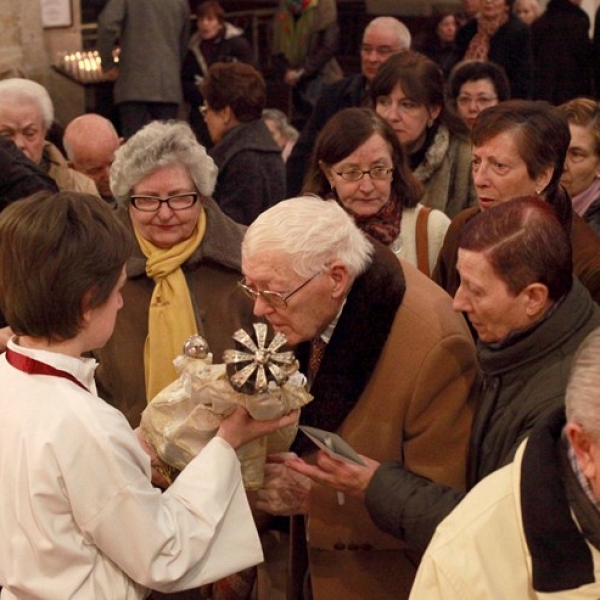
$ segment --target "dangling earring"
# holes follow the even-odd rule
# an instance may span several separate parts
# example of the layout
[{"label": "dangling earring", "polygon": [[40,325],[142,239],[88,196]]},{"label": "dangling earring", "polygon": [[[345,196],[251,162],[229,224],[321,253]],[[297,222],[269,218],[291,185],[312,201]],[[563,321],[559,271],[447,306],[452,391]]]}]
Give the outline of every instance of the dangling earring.
[{"label": "dangling earring", "polygon": [[537,190],[536,188],[535,192],[536,196],[540,196],[541,194],[541,190]]},{"label": "dangling earring", "polygon": [[429,119],[427,123],[427,127],[430,128],[432,127],[434,123],[433,119]]}]

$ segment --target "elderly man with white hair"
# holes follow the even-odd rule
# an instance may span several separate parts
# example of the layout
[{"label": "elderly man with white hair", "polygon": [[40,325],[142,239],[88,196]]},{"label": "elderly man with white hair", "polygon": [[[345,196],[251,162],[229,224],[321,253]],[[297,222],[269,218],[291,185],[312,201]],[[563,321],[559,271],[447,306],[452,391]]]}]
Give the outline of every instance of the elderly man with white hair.
[{"label": "elderly man with white hair", "polygon": [[98,191],[93,181],[88,177],[75,171],[69,167],[65,158],[57,147],[45,139],[48,131],[54,120],[54,110],[52,101],[46,89],[38,83],[30,80],[18,78],[0,80],[0,135],[10,138],[23,153],[53,178],[61,191],[71,191],[87,193],[98,196]]},{"label": "elderly man with white hair", "polygon": [[[316,197],[302,197],[281,202],[261,214],[248,228],[242,246],[243,289],[254,301],[254,316],[265,319],[277,330],[285,334],[309,379],[314,401],[302,409],[301,424],[337,432],[359,452],[370,457],[360,474],[363,491],[382,460],[400,458],[423,476],[459,488],[464,485],[466,448],[472,413],[467,401],[476,372],[475,348],[462,316],[453,311],[449,296],[408,263],[400,262],[388,248],[366,237],[339,204]],[[398,540],[378,529],[369,517],[361,492],[345,499],[341,506],[334,490],[315,485],[308,498],[298,486],[298,475],[282,463],[267,465],[267,484],[258,494],[257,506],[274,514],[307,515],[309,569],[314,600],[407,598],[418,559]],[[300,433],[293,448],[303,456],[315,447]],[[291,585],[304,578],[298,562],[292,562],[296,569]],[[303,520],[294,517],[292,541],[299,541],[296,528]]]},{"label": "elderly man with white hair", "polygon": [[514,462],[484,479],[440,525],[423,559],[410,598],[416,600],[482,600],[495,598],[562,599],[574,600],[600,597],[600,395],[600,328],[588,335],[575,356],[566,392],[566,407],[558,407],[539,422],[517,452]]}]

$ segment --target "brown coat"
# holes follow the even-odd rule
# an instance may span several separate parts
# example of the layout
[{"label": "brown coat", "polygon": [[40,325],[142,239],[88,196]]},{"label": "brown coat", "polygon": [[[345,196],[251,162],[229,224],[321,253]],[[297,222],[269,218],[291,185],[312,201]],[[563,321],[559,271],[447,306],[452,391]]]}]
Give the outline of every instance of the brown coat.
[{"label": "brown coat", "polygon": [[[207,221],[206,232],[199,247],[183,266],[195,311],[199,332],[207,340],[215,362],[221,362],[223,350],[235,347],[231,336],[239,327],[250,328],[252,321],[252,304],[236,286],[240,279],[241,243],[245,229],[225,216],[211,199],[204,199]],[[123,412],[133,427],[138,427],[141,413],[147,404],[146,399],[143,353],[148,329],[148,318],[149,306],[154,284],[145,274],[145,258],[137,246],[135,254],[127,263],[128,279],[122,291],[124,306],[118,314],[114,333],[105,347],[93,352],[100,364],[96,376],[100,396]],[[127,210],[119,208],[118,214],[131,229]]]},{"label": "brown coat", "polygon": [[[460,488],[464,487],[466,454],[472,416],[467,400],[477,371],[475,348],[463,318],[452,310],[450,297],[412,266],[402,262],[406,290],[392,319],[391,327],[366,386],[337,430],[357,451],[380,461],[402,458],[407,468],[424,476]],[[313,490],[308,520],[309,562],[314,599],[382,600],[407,598],[419,558],[410,553],[401,541],[379,530],[371,520],[363,502],[347,497],[343,506],[338,505],[335,492],[321,486]],[[378,320],[354,313],[354,319],[369,320],[373,330],[379,327]],[[328,350],[343,324],[340,318]],[[379,294],[385,293],[379,280]],[[349,309],[350,296],[343,312]]]},{"label": "brown coat", "polygon": [[[573,272],[587,289],[594,300],[600,304],[600,240],[580,216],[573,212],[571,230],[571,240],[573,252]],[[456,268],[458,249],[458,232],[462,226],[479,213],[479,207],[472,207],[461,212],[453,219],[448,230],[433,273],[432,278],[452,296],[454,296],[460,284],[459,274]]]}]

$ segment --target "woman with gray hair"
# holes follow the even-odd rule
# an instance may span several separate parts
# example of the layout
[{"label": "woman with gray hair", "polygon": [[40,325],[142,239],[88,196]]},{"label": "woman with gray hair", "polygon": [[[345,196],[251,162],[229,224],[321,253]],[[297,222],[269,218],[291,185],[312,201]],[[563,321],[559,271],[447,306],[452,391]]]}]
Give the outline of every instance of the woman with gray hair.
[{"label": "woman with gray hair", "polygon": [[156,393],[178,377],[171,361],[182,352],[183,344],[190,335],[198,333],[204,337],[217,360],[232,343],[231,336],[237,329],[251,324],[251,309],[236,288],[240,275],[240,256],[243,228],[222,213],[211,197],[217,174],[216,167],[187,124],[180,122],[155,122],[149,124],[129,139],[117,152],[111,171],[111,189],[119,204],[116,214],[125,223],[137,242],[133,256],[127,262],[127,281],[123,289],[124,307],[117,319],[113,338],[95,354],[101,364],[96,377],[103,397],[123,412],[133,427],[139,426],[141,412]]},{"label": "woman with gray hair", "polygon": [[52,101],[46,89],[40,84],[30,80],[19,78],[0,79],[0,135],[10,138],[24,155],[42,168],[56,183],[60,191],[69,191],[82,192],[98,196],[98,191],[93,181],[88,177],[70,168],[60,150],[45,138],[54,120],[54,110]]}]

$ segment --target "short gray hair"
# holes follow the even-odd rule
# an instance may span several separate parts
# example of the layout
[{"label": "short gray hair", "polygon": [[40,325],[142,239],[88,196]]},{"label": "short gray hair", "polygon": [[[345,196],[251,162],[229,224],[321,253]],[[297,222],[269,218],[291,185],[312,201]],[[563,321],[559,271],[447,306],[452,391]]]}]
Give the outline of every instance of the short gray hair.
[{"label": "short gray hair", "polygon": [[286,140],[290,140],[295,143],[299,136],[299,132],[289,121],[285,113],[279,109],[271,108],[265,108],[262,112],[262,118],[273,122],[279,132]]},{"label": "short gray hair", "polygon": [[52,101],[48,92],[42,85],[31,80],[20,78],[9,78],[0,81],[0,105],[20,105],[24,103],[34,104],[38,109],[43,121],[46,131],[50,128],[54,120],[54,110]]},{"label": "short gray hair", "polygon": [[203,197],[209,197],[213,193],[218,173],[218,169],[204,147],[198,143],[194,134],[188,124],[180,121],[153,121],[137,132],[122,146],[117,150],[110,174],[110,184],[113,195],[121,203],[127,203],[133,188],[141,179],[160,168],[177,164],[186,168],[198,191]]},{"label": "short gray hair", "polygon": [[399,20],[393,17],[387,16],[381,16],[373,19],[368,23],[364,30],[363,35],[368,31],[375,28],[387,29],[393,32],[398,38],[400,52],[410,49],[412,41],[411,34],[407,26]]},{"label": "short gray hair", "polygon": [[374,250],[373,246],[349,215],[333,200],[326,201],[316,196],[309,195],[282,201],[260,214],[247,230],[242,245],[242,261],[247,260],[260,253],[280,253],[289,259],[289,266],[297,275],[308,278],[316,274],[326,266],[338,259],[345,264],[352,279],[364,272],[370,264]]},{"label": "short gray hair", "polygon": [[567,421],[578,424],[592,435],[596,440],[600,441],[600,328],[597,328],[587,336],[575,354],[573,361],[565,398]]}]

